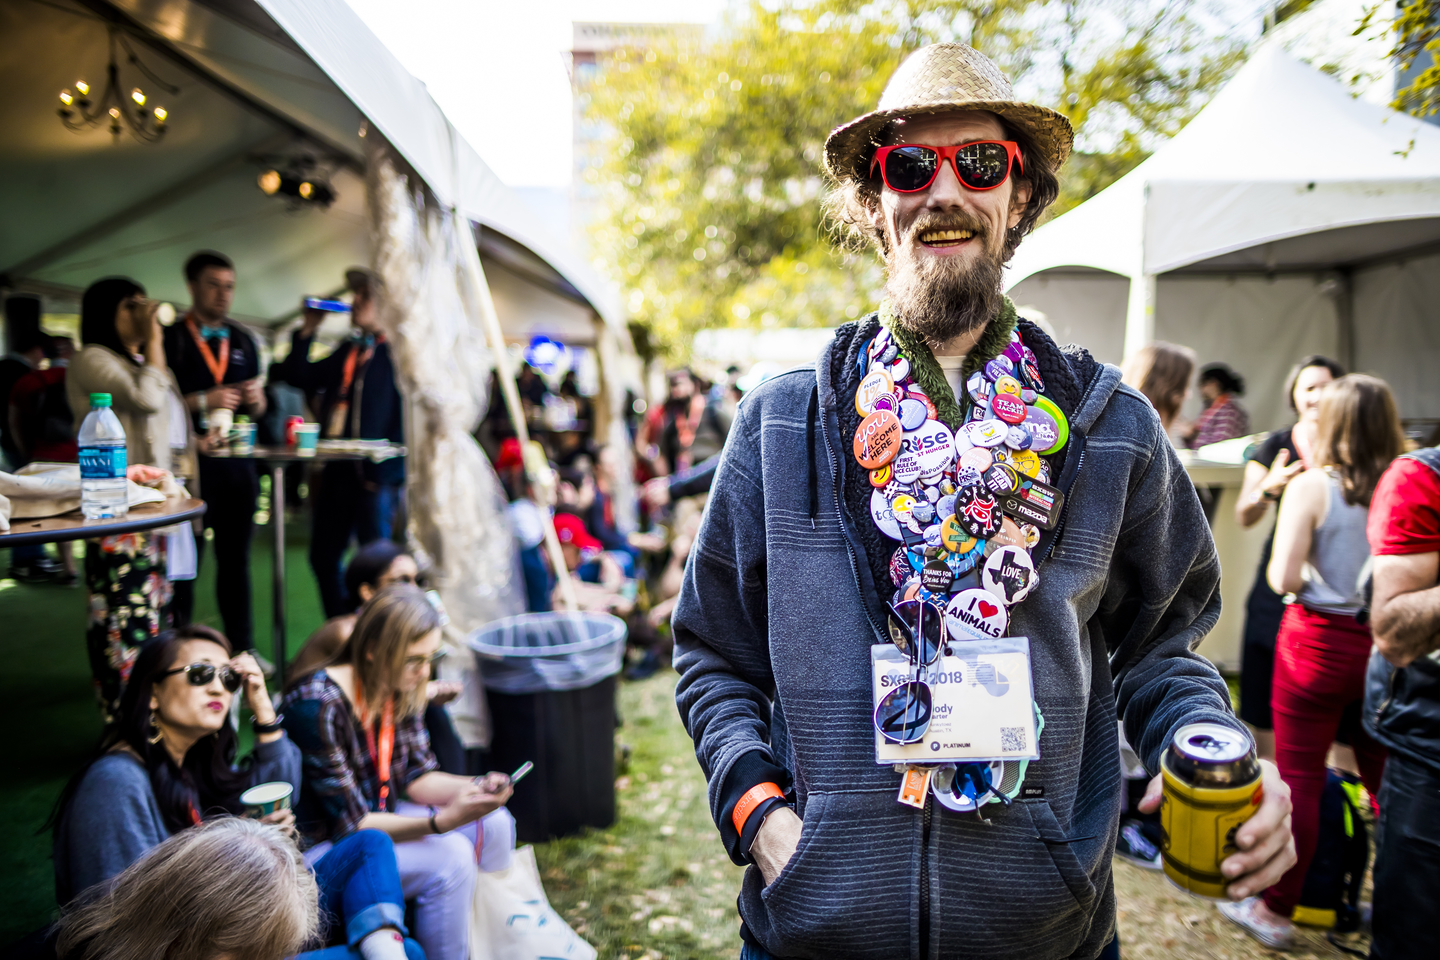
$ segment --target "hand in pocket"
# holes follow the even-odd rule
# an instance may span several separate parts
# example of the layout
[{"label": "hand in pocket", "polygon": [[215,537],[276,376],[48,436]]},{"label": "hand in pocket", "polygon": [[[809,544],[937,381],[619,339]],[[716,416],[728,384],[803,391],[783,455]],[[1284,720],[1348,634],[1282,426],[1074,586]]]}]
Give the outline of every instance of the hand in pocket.
[{"label": "hand in pocket", "polygon": [[796,851],[801,834],[803,821],[789,806],[777,806],[766,817],[751,846],[750,853],[761,871],[765,886],[771,885],[788,864]]}]

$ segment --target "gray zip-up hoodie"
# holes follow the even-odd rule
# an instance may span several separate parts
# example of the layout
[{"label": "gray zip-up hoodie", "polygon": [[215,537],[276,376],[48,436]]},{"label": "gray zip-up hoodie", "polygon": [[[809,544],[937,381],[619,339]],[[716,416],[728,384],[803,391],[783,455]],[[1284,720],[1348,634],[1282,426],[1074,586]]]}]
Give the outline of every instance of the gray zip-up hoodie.
[{"label": "gray zip-up hoodie", "polygon": [[1021,334],[1038,356],[1048,391],[1069,417],[1074,438],[1057,473],[1068,498],[1058,535],[1036,547],[1040,585],[1012,611],[1010,634],[1031,637],[1035,696],[1045,719],[1038,760],[1028,766],[1027,799],[984,807],[987,822],[928,804],[924,813],[896,802],[899,779],[891,767],[875,765],[869,645],[884,642],[878,582],[895,544],[877,534],[865,507],[870,486],[850,455],[859,351],[879,328],[874,317],[841,327],[814,369],[793,370],[756,388],[742,403],[722,459],[674,618],[678,706],[709,782],[712,811],[734,857],[744,859],[728,821],[738,791],[731,771],[777,767],[790,779],[803,828],[793,859],[768,887],[754,866],[746,872],[738,905],[749,936],[779,958],[1094,958],[1114,934],[1111,859],[1117,831],[1121,782],[1116,718],[1152,774],[1172,734],[1186,722],[1217,721],[1242,729],[1231,713],[1226,687],[1210,662],[1192,652],[1220,615],[1219,564],[1196,494],[1149,403],[1081,350],[1061,351],[1035,326],[1021,321]]}]

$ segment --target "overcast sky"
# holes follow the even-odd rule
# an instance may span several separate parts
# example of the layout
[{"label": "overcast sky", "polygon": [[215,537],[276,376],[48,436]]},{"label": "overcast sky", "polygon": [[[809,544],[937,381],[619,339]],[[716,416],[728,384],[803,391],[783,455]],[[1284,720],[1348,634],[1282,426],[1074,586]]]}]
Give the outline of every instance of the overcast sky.
[{"label": "overcast sky", "polygon": [[725,6],[723,0],[444,0],[346,0],[411,73],[422,81],[459,130],[504,181],[512,186],[562,186],[569,183],[571,166],[571,95],[562,53],[570,48],[572,21],[670,22],[716,22]]}]

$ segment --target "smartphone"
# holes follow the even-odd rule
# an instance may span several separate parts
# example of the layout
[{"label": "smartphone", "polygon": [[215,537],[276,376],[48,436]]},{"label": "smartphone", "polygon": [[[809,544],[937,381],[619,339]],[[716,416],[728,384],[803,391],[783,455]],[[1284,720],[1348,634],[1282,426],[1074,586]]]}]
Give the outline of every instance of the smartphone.
[{"label": "smartphone", "polygon": [[[526,761],[510,775],[510,782],[512,786],[535,768],[533,762]],[[483,775],[472,779],[474,783],[479,784],[484,780],[487,775]]]},{"label": "smartphone", "polygon": [[305,309],[317,310],[332,313],[349,314],[353,311],[350,305],[338,300],[310,297],[306,297],[303,302]]}]

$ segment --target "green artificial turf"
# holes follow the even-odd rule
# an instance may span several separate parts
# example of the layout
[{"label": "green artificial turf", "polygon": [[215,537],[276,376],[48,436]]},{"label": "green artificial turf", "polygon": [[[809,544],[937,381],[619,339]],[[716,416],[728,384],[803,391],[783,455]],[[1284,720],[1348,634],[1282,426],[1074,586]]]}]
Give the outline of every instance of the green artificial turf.
[{"label": "green artificial turf", "polygon": [[[0,792],[0,922],[0,947],[44,925],[53,917],[55,908],[49,833],[38,833],[66,780],[87,759],[101,732],[85,649],[85,593],[82,586],[31,585],[0,578],[0,727],[8,744],[6,789]],[[287,650],[291,657],[309,633],[323,621],[318,592],[307,561],[308,521],[292,519],[287,526],[286,575]],[[266,656],[271,656],[272,542],[269,526],[256,529],[252,550],[252,576],[256,647]],[[215,605],[213,553],[207,549],[196,591],[195,620],[223,630]],[[9,552],[0,550],[0,576],[9,572]]]}]

